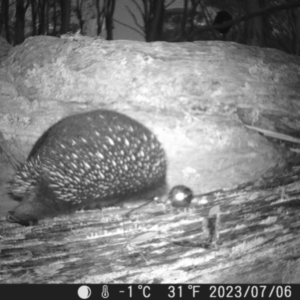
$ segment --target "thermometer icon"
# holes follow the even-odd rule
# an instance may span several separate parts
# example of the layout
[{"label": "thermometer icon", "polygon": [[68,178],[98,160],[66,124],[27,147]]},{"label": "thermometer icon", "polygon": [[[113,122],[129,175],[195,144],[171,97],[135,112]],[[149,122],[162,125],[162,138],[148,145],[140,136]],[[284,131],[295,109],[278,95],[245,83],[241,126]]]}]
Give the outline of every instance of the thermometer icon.
[{"label": "thermometer icon", "polygon": [[101,297],[102,295],[102,298],[108,298],[109,296],[108,290],[108,286],[107,285],[103,285]]}]

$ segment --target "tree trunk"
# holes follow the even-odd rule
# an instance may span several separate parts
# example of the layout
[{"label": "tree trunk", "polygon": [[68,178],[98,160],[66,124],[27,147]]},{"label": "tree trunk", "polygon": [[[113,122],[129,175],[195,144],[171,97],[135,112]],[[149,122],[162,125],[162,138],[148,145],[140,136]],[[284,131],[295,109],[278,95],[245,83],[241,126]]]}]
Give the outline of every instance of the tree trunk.
[{"label": "tree trunk", "polygon": [[39,1],[38,10],[39,16],[39,20],[38,35],[44,35],[45,33],[45,1],[41,1],[41,0]]},{"label": "tree trunk", "polygon": [[83,32],[83,28],[84,22],[82,14],[83,0],[77,0],[76,3],[76,7],[75,9],[76,15],[78,19],[80,27],[81,33]]},{"label": "tree trunk", "polygon": [[61,0],[61,34],[64,34],[68,32],[69,30],[70,21],[71,9],[71,0]]},{"label": "tree trunk", "polygon": [[50,20],[50,1],[45,1],[45,31],[46,35],[49,35],[50,34],[49,30]]},{"label": "tree trunk", "polygon": [[113,28],[114,30],[113,23],[113,18],[115,7],[115,0],[110,0],[109,2],[108,0],[107,7],[105,20],[106,26],[107,38],[105,39],[109,40],[113,40]]},{"label": "tree trunk", "polygon": [[6,39],[8,43],[11,43],[10,35],[9,18],[9,0],[3,0],[3,8],[4,18],[4,22],[6,33]]},{"label": "tree trunk", "polygon": [[[246,25],[247,37],[247,41],[248,39],[250,45],[259,46],[263,46],[263,23],[262,16],[259,16],[247,21]],[[260,8],[259,1],[255,0],[248,0],[245,2],[247,9],[248,13],[252,13],[260,10]]]},{"label": "tree trunk", "polygon": [[37,33],[37,26],[36,22],[37,16],[37,11],[36,7],[37,5],[36,0],[31,0],[31,7],[32,23],[32,36],[35,36]]},{"label": "tree trunk", "polygon": [[52,35],[55,36],[57,35],[57,30],[58,32],[57,27],[57,5],[56,1],[53,1],[53,30]]},{"label": "tree trunk", "polygon": [[24,0],[16,0],[16,12],[15,31],[15,42],[17,45],[23,43],[25,36],[24,29],[25,31],[25,15]]},{"label": "tree trunk", "polygon": [[157,41],[161,40],[162,33],[162,29],[164,17],[164,4],[165,6],[164,0],[157,0],[159,1],[154,1],[150,4],[150,8],[148,20],[148,25],[147,23],[148,29],[145,31],[147,32],[146,37],[146,41],[149,42]]}]

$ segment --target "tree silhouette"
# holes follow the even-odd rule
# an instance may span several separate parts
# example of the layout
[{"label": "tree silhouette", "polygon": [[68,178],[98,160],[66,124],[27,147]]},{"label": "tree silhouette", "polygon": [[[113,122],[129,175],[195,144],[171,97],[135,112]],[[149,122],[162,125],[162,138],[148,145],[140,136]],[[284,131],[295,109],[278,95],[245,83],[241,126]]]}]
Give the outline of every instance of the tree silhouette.
[{"label": "tree silhouette", "polygon": [[15,42],[16,44],[20,44],[24,41],[25,37],[24,31],[25,27],[25,13],[24,0],[16,0],[16,12],[15,31]]}]

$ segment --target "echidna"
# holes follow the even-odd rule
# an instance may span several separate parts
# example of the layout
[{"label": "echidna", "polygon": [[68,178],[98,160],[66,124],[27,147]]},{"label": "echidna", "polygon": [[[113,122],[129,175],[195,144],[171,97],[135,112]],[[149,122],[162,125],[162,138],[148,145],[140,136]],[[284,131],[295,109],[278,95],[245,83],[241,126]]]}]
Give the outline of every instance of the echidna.
[{"label": "echidna", "polygon": [[20,204],[12,211],[8,212],[7,220],[25,225],[35,225],[39,219],[70,213],[82,208],[90,208],[110,206],[129,199],[146,194],[165,193],[167,164],[165,153],[161,145],[153,133],[143,125],[129,117],[117,112],[108,110],[98,110],[66,117],[52,126],[41,136],[33,147],[26,162],[18,169],[11,183],[10,188],[11,195],[16,199],[21,200]]}]

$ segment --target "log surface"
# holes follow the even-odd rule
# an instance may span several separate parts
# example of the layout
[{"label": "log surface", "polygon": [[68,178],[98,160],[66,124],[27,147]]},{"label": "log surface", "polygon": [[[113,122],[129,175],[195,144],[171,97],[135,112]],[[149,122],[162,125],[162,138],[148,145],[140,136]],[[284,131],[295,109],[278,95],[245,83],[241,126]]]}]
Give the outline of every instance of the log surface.
[{"label": "log surface", "polygon": [[[129,219],[124,215],[130,208],[112,208],[101,211],[79,212],[72,216],[67,216],[41,221],[39,225],[34,227],[23,227],[7,223],[2,219],[0,225],[0,283],[126,283],[263,283],[300,283],[300,201],[300,164],[271,173],[265,178],[229,191],[220,191],[202,197],[197,196],[188,209],[176,209],[164,203],[150,204],[140,211],[133,213]],[[206,246],[201,223],[211,207],[219,204],[221,211],[219,233],[219,242]],[[206,199],[208,204],[200,204]]]},{"label": "log surface", "polygon": [[0,101],[0,129],[15,154],[26,155],[40,135],[53,124],[65,116],[89,110],[107,108],[122,112],[142,123],[154,132],[162,143],[167,153],[169,170],[168,179],[170,186],[181,184],[189,185],[197,194],[220,188],[229,187],[259,178],[264,172],[283,162],[285,158],[281,150],[256,132],[247,129],[244,125],[251,125],[278,132],[297,136],[299,99],[299,58],[271,49],[265,49],[224,42],[166,43],[162,42],[148,43],[128,41],[107,41],[79,36],[60,38],[39,36],[26,39],[23,44],[12,49],[3,65],[3,77],[0,77],[0,95],[5,101]]},{"label": "log surface", "polygon": [[[112,208],[101,211],[79,212],[74,215],[45,220],[35,227],[22,227],[8,223],[2,218],[0,222],[0,283],[47,283],[98,282],[115,283],[219,282],[286,283],[299,282],[300,275],[299,246],[299,193],[300,164],[295,162],[287,169],[274,169],[267,178],[257,181],[262,174],[283,160],[282,148],[275,146],[259,134],[246,128],[245,124],[296,136],[299,131],[299,73],[300,59],[275,50],[249,47],[232,43],[208,42],[172,44],[118,41],[108,42],[86,38],[69,40],[46,37],[34,37],[12,50],[0,71],[0,129],[5,139],[0,148],[7,142],[11,149],[19,149],[22,154],[28,152],[35,140],[51,125],[66,115],[102,107],[113,109],[123,112],[143,123],[156,134],[166,150],[168,161],[168,181],[171,187],[175,184],[186,184],[197,193],[220,189],[218,193],[205,196],[208,204],[201,204],[203,197],[198,196],[187,210],[176,209],[164,203],[154,203],[133,214],[130,219],[124,215],[130,208]],[[210,209],[218,204],[221,209],[219,243],[208,244],[203,232],[203,221]],[[254,183],[232,188],[235,184],[255,179]],[[231,190],[221,190],[230,185]]]}]

